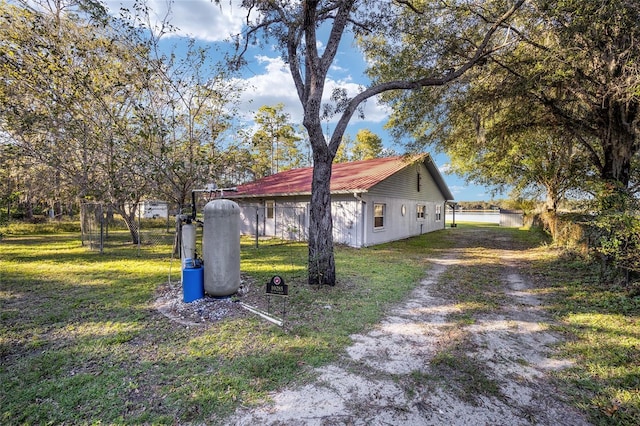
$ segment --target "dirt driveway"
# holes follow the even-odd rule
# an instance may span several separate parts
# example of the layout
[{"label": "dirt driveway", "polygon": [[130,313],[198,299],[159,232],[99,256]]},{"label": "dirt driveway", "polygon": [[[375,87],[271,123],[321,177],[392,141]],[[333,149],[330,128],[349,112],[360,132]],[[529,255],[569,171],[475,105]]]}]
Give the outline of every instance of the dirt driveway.
[{"label": "dirt driveway", "polygon": [[[526,267],[528,251],[505,234],[487,229],[458,229],[447,231],[455,234],[458,247],[428,259],[431,265],[425,278],[406,301],[388,313],[385,319],[366,334],[352,336],[353,343],[336,363],[317,369],[316,381],[272,395],[273,403],[256,409],[239,411],[225,423],[237,425],[577,425],[589,424],[581,414],[566,404],[549,379],[549,372],[571,365],[571,361],[553,357],[553,345],[561,338],[550,330],[551,320],[541,308],[541,300],[520,268]],[[455,296],[460,291],[469,292],[465,298]]]}]

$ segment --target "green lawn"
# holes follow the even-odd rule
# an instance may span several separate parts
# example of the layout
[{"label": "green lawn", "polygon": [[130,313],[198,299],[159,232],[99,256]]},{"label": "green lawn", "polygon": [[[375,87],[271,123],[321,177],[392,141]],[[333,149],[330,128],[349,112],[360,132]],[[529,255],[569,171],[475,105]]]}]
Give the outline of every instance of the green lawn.
[{"label": "green lawn", "polygon": [[[2,305],[0,337],[1,424],[87,423],[130,423],[216,422],[240,404],[250,404],[263,399],[268,392],[294,380],[300,380],[306,366],[316,366],[330,361],[350,341],[348,336],[379,320],[386,306],[402,298],[417,284],[425,269],[421,254],[447,246],[449,239],[435,233],[411,244],[418,250],[407,257],[401,243],[362,250],[336,248],[336,259],[340,283],[334,288],[313,288],[305,284],[306,247],[302,244],[262,243],[256,250],[251,239],[243,240],[241,271],[262,283],[275,273],[283,275],[290,286],[289,308],[295,320],[284,330],[257,318],[224,321],[207,328],[190,328],[177,325],[158,313],[152,305],[157,287],[168,280],[171,262],[169,245],[153,248],[139,258],[136,247],[112,246],[103,254],[81,247],[76,233],[15,235],[7,233],[0,242],[0,301]],[[179,279],[179,263],[173,260],[173,280]]]},{"label": "green lawn", "polygon": [[640,298],[635,291],[630,291],[622,285],[601,283],[598,264],[587,264],[582,260],[559,250],[551,250],[543,247],[532,251],[531,276],[536,279],[541,287],[539,291],[546,294],[549,303],[546,307],[560,322],[558,330],[566,334],[568,340],[559,348],[559,355],[575,361],[575,367],[557,372],[556,377],[561,384],[573,397],[574,404],[589,415],[595,425],[640,425]]},{"label": "green lawn", "polygon": [[[170,321],[153,308],[154,291],[168,279],[171,263],[169,245],[153,247],[139,257],[136,247],[114,246],[101,255],[81,247],[76,233],[30,234],[5,233],[0,243],[0,424],[53,424],[219,423],[238,406],[262,402],[268,393],[289,383],[307,380],[308,368],[332,361],[350,341],[349,334],[363,331],[379,320],[387,307],[405,297],[429,269],[423,258],[464,243],[464,232],[476,226],[462,224],[458,227],[399,242],[365,249],[335,248],[339,284],[332,288],[307,286],[305,277],[306,247],[302,243],[285,244],[262,242],[258,249],[250,239],[243,240],[241,270],[261,284],[276,272],[283,275],[290,287],[291,321],[284,330],[256,317],[223,321],[208,327],[184,327]],[[570,339],[560,350],[578,361],[576,368],[559,374],[558,380],[575,398],[576,403],[599,424],[633,424],[640,412],[638,385],[640,370],[639,301],[614,288],[600,289],[594,278],[594,269],[577,260],[566,261],[561,252],[548,247],[536,248],[543,241],[537,233],[496,228],[495,232],[516,239],[531,252],[531,276],[541,283],[540,292],[554,293],[548,309],[557,316]],[[173,279],[179,279],[179,266],[173,261]]]}]

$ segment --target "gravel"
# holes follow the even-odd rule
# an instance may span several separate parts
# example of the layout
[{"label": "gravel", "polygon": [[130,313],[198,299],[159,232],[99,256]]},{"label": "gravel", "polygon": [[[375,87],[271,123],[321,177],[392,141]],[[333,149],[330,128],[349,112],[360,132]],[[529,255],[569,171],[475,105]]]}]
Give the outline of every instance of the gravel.
[{"label": "gravel", "polygon": [[252,306],[258,306],[264,303],[264,291],[247,277],[241,277],[241,284],[237,293],[228,297],[218,298],[206,295],[202,298],[186,303],[183,300],[182,282],[168,282],[160,285],[156,293],[155,308],[169,319],[182,325],[191,326],[201,326],[217,322],[225,319],[246,317],[252,315],[238,303],[243,302]]}]

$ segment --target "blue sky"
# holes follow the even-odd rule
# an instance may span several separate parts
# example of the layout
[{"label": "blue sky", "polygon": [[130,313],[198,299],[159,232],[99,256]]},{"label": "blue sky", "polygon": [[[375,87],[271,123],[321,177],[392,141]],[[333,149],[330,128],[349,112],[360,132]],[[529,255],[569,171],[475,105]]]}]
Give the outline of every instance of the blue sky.
[{"label": "blue sky", "polygon": [[[166,0],[148,0],[147,2],[153,14],[159,19],[168,16],[169,22],[180,30],[177,35],[172,35],[167,44],[179,44],[183,41],[179,36],[192,37],[203,43],[221,44],[229,35],[239,33],[245,18],[245,11],[239,7],[240,0],[221,0],[218,6],[210,0],[175,0],[168,11]],[[243,85],[248,89],[242,93],[240,100],[240,113],[249,119],[257,109],[262,106],[283,103],[285,112],[289,114],[294,125],[301,123],[301,107],[287,66],[283,62],[276,50],[267,46],[260,49],[252,49],[247,55],[248,66],[242,71]],[[368,84],[368,79],[364,74],[365,62],[360,52],[352,45],[351,41],[344,39],[328,76],[325,93],[328,99],[333,88],[338,86],[346,89],[348,93],[355,94],[360,86]],[[402,153],[402,146],[393,145],[392,139],[383,127],[387,120],[388,110],[374,99],[370,99],[365,106],[365,119],[353,117],[347,132],[353,138],[359,129],[366,128],[377,134],[383,139],[385,146]],[[479,186],[467,184],[462,178],[445,173],[448,160],[447,155],[430,152],[443,173],[444,178],[457,201],[491,200],[490,189]],[[115,15],[120,7],[132,8],[134,1],[110,0],[105,2]]]}]

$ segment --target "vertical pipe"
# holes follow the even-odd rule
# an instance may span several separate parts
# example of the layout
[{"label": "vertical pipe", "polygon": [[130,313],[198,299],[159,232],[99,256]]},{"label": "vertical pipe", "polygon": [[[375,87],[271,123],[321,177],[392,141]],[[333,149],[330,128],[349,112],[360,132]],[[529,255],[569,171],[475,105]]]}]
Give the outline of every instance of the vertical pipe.
[{"label": "vertical pipe", "polygon": [[443,224],[443,229],[446,229],[446,201],[445,201],[442,206],[441,211],[441,217]]},{"label": "vertical pipe", "polygon": [[255,236],[255,248],[257,249],[259,246],[259,207],[256,207],[256,217]]},{"label": "vertical pipe", "polygon": [[100,254],[103,254],[104,240],[104,213],[102,210],[102,205],[100,205]]},{"label": "vertical pipe", "polygon": [[197,227],[192,223],[188,223],[181,226],[181,261],[183,265],[185,264],[184,260],[188,258],[195,261],[196,257],[196,253]]},{"label": "vertical pipe", "polygon": [[455,220],[455,205],[456,204],[452,205],[453,211],[452,218],[453,216],[452,223],[452,227],[456,227]]},{"label": "vertical pipe", "polygon": [[138,224],[137,230],[138,242],[137,246],[138,252],[138,256],[142,255],[141,254],[140,252],[141,248],[141,206],[139,202],[138,205]]},{"label": "vertical pipe", "polygon": [[196,218],[196,204],[195,195],[195,191],[192,190],[191,195],[191,205],[192,211],[191,216],[192,214],[192,219],[195,220]]},{"label": "vertical pipe", "polygon": [[166,231],[164,231],[168,234],[170,231],[170,217],[169,210],[169,206],[167,203],[167,207],[166,224]]},{"label": "vertical pipe", "polygon": [[105,240],[108,239],[109,239],[109,225],[110,219],[109,221],[110,216],[111,206],[110,204],[105,215]]}]

